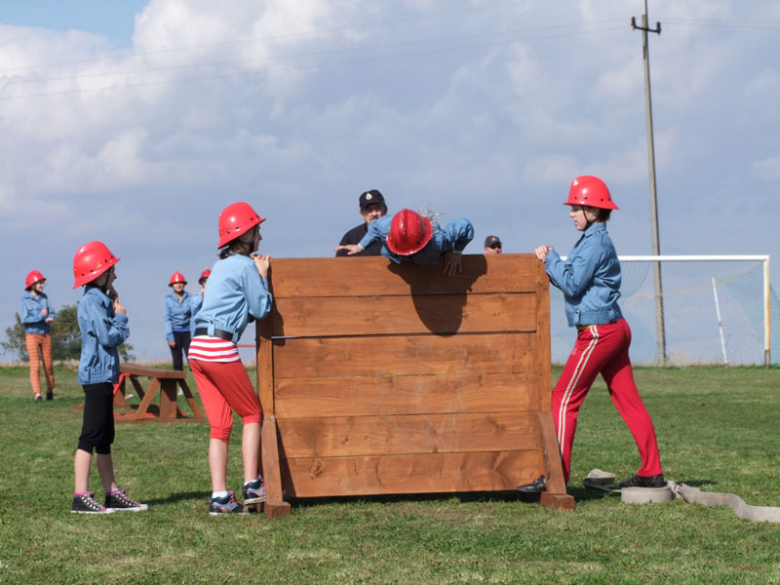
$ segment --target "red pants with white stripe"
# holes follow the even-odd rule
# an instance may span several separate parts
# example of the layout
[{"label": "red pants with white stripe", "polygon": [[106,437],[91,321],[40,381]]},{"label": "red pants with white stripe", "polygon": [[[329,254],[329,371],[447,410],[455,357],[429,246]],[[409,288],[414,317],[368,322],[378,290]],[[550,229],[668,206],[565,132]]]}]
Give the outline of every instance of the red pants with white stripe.
[{"label": "red pants with white stripe", "polygon": [[606,383],[612,400],[636,441],[642,460],[642,468],[636,473],[641,476],[652,476],[662,473],[656,438],[652,420],[641,399],[634,381],[629,354],[631,331],[624,318],[613,323],[580,328],[574,348],[552,393],[552,408],[563,464],[565,479],[567,483],[570,475],[571,455],[579,409],[597,375],[601,373]]}]

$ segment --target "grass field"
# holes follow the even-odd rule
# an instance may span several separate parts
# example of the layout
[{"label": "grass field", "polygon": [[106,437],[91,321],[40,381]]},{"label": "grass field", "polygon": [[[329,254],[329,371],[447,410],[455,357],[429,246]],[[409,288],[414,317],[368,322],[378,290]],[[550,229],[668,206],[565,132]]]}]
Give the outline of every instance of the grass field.
[{"label": "grass field", "polygon": [[[574,513],[563,513],[518,500],[514,494],[295,501],[291,516],[270,521],[260,514],[211,518],[206,511],[210,485],[206,462],[208,427],[204,424],[119,425],[113,453],[118,480],[131,496],[150,505],[150,512],[91,516],[69,513],[73,487],[73,455],[80,428],[82,392],[73,370],[58,366],[56,401],[34,405],[25,368],[0,367],[0,584],[219,583],[357,583],[438,584],[448,583],[695,584],[780,584],[780,525],[739,520],[728,507],[710,508],[680,502],[639,506],[622,504],[618,497],[583,490],[580,480],[594,467],[615,472],[622,480],[638,469],[638,454],[601,381],[596,383],[581,412],[569,490],[578,501]],[[736,493],[753,505],[780,506],[780,431],[780,374],[777,370],[701,367],[684,369],[637,369],[636,378],[656,426],[666,478],[712,491]],[[240,445],[231,445],[230,488],[240,489]],[[90,486],[100,492],[98,474],[93,471]]]}]

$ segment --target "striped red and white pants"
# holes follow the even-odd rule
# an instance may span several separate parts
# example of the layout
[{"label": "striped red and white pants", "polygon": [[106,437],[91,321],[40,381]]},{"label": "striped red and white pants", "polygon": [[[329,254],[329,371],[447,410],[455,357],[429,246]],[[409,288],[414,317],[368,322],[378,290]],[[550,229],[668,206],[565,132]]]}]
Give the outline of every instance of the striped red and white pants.
[{"label": "striped red and white pants", "polygon": [[52,392],[55,386],[52,359],[52,342],[50,333],[42,334],[32,334],[28,333],[26,336],[26,347],[29,355],[30,371],[30,377],[33,393],[37,394],[41,393],[40,372],[40,363],[42,358],[46,379],[47,391]]},{"label": "striped red and white pants", "polygon": [[567,361],[562,374],[552,392],[552,411],[562,458],[565,478],[569,482],[572,449],[579,409],[597,375],[601,373],[607,385],[612,401],[634,437],[641,456],[642,468],[636,473],[641,476],[652,476],[662,473],[655,432],[652,420],[639,395],[634,379],[629,354],[631,331],[624,318],[612,323],[579,327],[576,343]]}]

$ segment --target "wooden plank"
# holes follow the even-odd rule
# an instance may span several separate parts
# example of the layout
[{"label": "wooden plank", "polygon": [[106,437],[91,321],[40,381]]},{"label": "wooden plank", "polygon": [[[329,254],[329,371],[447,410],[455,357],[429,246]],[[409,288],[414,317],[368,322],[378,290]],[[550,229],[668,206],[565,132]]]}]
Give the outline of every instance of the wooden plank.
[{"label": "wooden plank", "polygon": [[397,264],[383,257],[321,258],[298,258],[274,259],[274,299],[333,296],[366,296],[428,294],[486,293],[507,292],[533,292],[536,257],[532,254],[473,255],[465,254],[462,261],[463,271],[450,278],[443,273],[441,260],[437,266],[420,266],[410,263]]},{"label": "wooden plank", "polygon": [[256,328],[257,336],[257,355],[256,359],[257,381],[257,392],[263,414],[274,415],[274,397],[273,393],[274,375],[274,361],[273,348],[271,338],[271,332],[272,326],[270,318],[267,318],[257,322]]},{"label": "wooden plank", "polygon": [[192,411],[195,420],[201,421],[205,419],[186,381],[187,380],[180,380],[179,385],[181,388],[185,398]]},{"label": "wooden plank", "polygon": [[273,330],[275,336],[330,336],[433,333],[444,334],[486,332],[534,331],[538,328],[535,308],[536,295],[532,293],[508,294],[504,293],[463,295],[418,295],[386,296],[277,298],[277,312],[273,316]]},{"label": "wooden plank", "polygon": [[186,379],[186,372],[173,370],[151,368],[127,362],[120,362],[120,373],[125,373],[137,376],[165,379]]},{"label": "wooden plank", "polygon": [[160,421],[173,422],[177,419],[178,408],[177,403],[177,380],[163,379],[161,384],[160,395],[159,417]]},{"label": "wooden plank", "polygon": [[526,450],[539,449],[540,438],[536,413],[515,413],[496,413],[337,417],[278,419],[277,423],[282,449],[286,458],[402,454]]},{"label": "wooden plank", "polygon": [[547,492],[541,492],[539,502],[542,506],[551,507],[563,511],[573,511],[575,508],[575,501],[573,496],[565,494],[551,494]]},{"label": "wooden plank", "polygon": [[494,452],[446,453],[419,455],[372,456],[282,459],[281,464],[284,489],[287,497],[326,497],[330,496],[493,491],[515,490],[517,485],[531,482],[541,474],[542,466],[538,451]]},{"label": "wooden plank", "polygon": [[537,360],[536,368],[539,378],[538,396],[539,400],[538,411],[543,412],[551,412],[551,396],[552,392],[551,369],[550,311],[549,278],[542,263],[538,261],[536,268],[536,291],[535,298],[537,323],[536,324],[536,339],[535,344]]},{"label": "wooden plank", "polygon": [[454,336],[419,336],[374,338],[358,337],[336,338],[313,338],[274,340],[274,379],[355,376],[394,376],[403,375],[515,373],[533,371],[535,361],[532,345],[536,334],[467,334]]},{"label": "wooden plank", "polygon": [[271,415],[265,415],[261,428],[261,465],[266,491],[266,498],[264,510],[268,518],[290,514],[290,504],[282,500],[284,496],[282,488],[278,447],[278,436],[275,417]]},{"label": "wooden plank", "polygon": [[275,410],[278,418],[303,417],[455,413],[460,412],[503,412],[537,410],[536,388],[538,375],[532,372],[522,373],[468,374],[411,376],[318,378],[292,378],[277,380],[275,391]]},{"label": "wooden plank", "polygon": [[140,421],[144,419],[144,416],[148,410],[152,400],[160,386],[160,380],[157,378],[153,378],[137,410],[134,415],[133,420]]},{"label": "wooden plank", "polygon": [[558,442],[553,419],[549,412],[538,412],[538,417],[540,436],[541,452],[544,463],[547,488],[547,493],[552,494],[566,494],[566,485],[563,472],[560,449]]}]

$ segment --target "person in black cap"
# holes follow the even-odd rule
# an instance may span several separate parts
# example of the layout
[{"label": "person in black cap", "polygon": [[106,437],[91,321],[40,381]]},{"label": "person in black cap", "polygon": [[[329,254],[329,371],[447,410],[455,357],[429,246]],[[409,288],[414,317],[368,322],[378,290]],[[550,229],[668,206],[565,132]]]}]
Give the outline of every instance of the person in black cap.
[{"label": "person in black cap", "polygon": [[[359,198],[360,214],[365,222],[348,231],[342,238],[339,244],[341,246],[357,244],[361,241],[368,231],[368,225],[373,221],[382,217],[387,214],[387,209],[384,198],[380,191],[374,189],[361,194]],[[361,252],[361,256],[377,256],[381,254],[382,242],[376,242]],[[347,250],[339,250],[336,254],[337,257],[348,256]]]},{"label": "person in black cap", "polygon": [[485,239],[484,246],[484,254],[502,254],[502,244],[500,240],[497,236],[491,235]]}]

